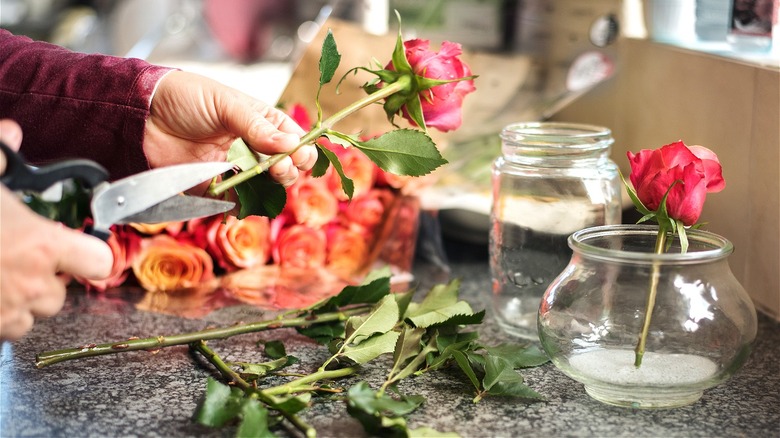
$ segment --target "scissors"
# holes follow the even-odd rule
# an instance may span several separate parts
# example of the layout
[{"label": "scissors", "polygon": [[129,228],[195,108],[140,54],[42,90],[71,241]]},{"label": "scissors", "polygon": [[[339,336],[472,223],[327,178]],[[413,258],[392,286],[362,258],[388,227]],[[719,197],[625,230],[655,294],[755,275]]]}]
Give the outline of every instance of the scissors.
[{"label": "scissors", "polygon": [[226,212],[236,205],[232,202],[186,195],[180,193],[233,168],[233,164],[228,162],[199,162],[162,167],[143,172],[112,182],[108,182],[108,172],[96,162],[84,159],[66,160],[42,167],[34,167],[27,165],[20,155],[0,141],[0,148],[6,157],[6,170],[0,177],[0,182],[13,191],[26,191],[40,193],[57,183],[71,179],[80,181],[91,193],[90,208],[94,224],[84,231],[106,241],[110,235],[110,227],[115,224],[138,223],[156,223],[186,220]]}]

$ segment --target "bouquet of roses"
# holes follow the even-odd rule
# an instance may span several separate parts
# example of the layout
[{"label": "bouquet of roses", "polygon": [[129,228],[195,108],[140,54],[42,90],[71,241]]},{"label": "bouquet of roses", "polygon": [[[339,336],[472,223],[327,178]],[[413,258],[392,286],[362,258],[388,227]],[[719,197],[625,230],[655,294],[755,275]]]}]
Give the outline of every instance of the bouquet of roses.
[{"label": "bouquet of roses", "polygon": [[[404,187],[410,178],[428,174],[446,162],[426,132],[428,125],[447,132],[461,125],[461,106],[465,95],[475,90],[469,67],[459,59],[461,48],[457,43],[444,42],[439,52],[430,51],[428,40],[403,41],[399,33],[391,61],[374,69],[358,67],[348,73],[369,72],[376,78],[362,86],[368,95],[327,118],[323,117],[317,93],[317,117],[313,122],[302,104],[290,107],[290,115],[308,131],[299,146],[315,143],[320,153],[315,167],[287,189],[273,182],[265,171],[278,160],[294,151],[269,157],[255,153],[239,138],[228,153],[228,160],[236,165],[236,172],[212,183],[208,193],[214,196],[226,196],[229,189],[235,190],[241,205],[238,217],[221,215],[172,224],[115,226],[108,242],[114,252],[115,261],[111,278],[98,282],[85,282],[89,287],[101,290],[120,285],[132,277],[146,290],[171,290],[219,284],[219,274],[268,265],[315,270],[325,269],[348,282],[359,279],[381,255],[382,248],[390,243],[401,246],[384,253],[395,254],[394,260],[383,260],[408,271],[416,230],[417,205],[404,196]],[[377,136],[341,133],[333,128],[336,122],[373,103],[381,103],[394,129]],[[320,61],[319,91],[332,80],[340,59],[333,35],[329,31],[324,41]],[[399,129],[393,121],[398,114],[420,129]]]}]

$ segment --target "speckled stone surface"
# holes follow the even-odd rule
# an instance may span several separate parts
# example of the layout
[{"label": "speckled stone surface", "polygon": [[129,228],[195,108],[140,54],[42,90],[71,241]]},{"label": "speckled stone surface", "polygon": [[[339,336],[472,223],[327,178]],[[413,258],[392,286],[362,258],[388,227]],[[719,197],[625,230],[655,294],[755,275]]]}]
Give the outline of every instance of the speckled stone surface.
[{"label": "speckled stone surface", "polygon": [[[123,437],[234,436],[235,428],[215,430],[197,424],[191,419],[205,388],[206,377],[216,372],[184,347],[168,348],[157,353],[135,352],[76,360],[37,370],[33,364],[36,353],[94,342],[116,341],[130,337],[177,333],[201,329],[214,324],[224,325],[264,318],[260,311],[247,306],[223,308],[196,320],[137,310],[131,302],[97,299],[72,290],[64,310],[54,318],[38,323],[28,337],[14,343],[4,343],[0,360],[0,437]],[[749,362],[730,380],[705,392],[703,397],[691,406],[668,410],[632,410],[608,406],[590,399],[581,385],[563,375],[552,364],[522,371],[528,384],[547,398],[546,402],[530,403],[504,398],[487,398],[475,405],[468,385],[450,377],[445,373],[436,373],[405,381],[401,386],[402,391],[423,394],[428,401],[409,418],[411,427],[429,426],[442,431],[454,431],[465,437],[566,436],[729,437],[780,437],[780,324],[760,314],[758,338]],[[290,330],[277,330],[271,333],[245,335],[209,344],[227,360],[262,360],[256,340],[284,339],[289,352],[302,360],[298,367],[313,366],[326,358],[326,351]],[[477,308],[484,308],[483,295],[491,287],[486,259],[479,249],[459,248],[451,261],[451,276],[462,279],[462,294]],[[317,428],[320,436],[365,436],[361,427],[347,415],[343,403],[316,403],[307,412],[304,418]],[[442,271],[422,262],[415,270],[422,289],[445,278]],[[510,341],[488,317],[480,329],[482,338],[488,344]],[[383,363],[367,366],[359,378],[379,383],[384,377]],[[279,434],[295,436],[291,431],[281,430]]]}]

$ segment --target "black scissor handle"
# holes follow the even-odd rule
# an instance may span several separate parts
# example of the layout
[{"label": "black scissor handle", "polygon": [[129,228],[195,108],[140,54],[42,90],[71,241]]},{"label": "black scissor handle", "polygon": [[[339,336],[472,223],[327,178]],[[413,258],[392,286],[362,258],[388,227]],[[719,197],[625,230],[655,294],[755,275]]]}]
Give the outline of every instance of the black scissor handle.
[{"label": "black scissor handle", "polygon": [[106,169],[91,160],[81,159],[67,160],[37,168],[32,168],[25,163],[21,156],[0,140],[0,147],[6,158],[6,168],[0,180],[7,187],[11,190],[28,190],[36,192],[43,192],[55,183],[70,179],[80,180],[86,187],[91,189],[108,179],[108,173]]}]

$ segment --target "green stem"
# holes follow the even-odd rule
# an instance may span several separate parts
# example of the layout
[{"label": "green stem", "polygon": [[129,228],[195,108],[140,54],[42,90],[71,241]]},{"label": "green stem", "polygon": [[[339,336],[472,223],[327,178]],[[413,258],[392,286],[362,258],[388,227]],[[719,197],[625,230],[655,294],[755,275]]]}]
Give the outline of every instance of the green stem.
[{"label": "green stem", "polygon": [[334,125],[348,116],[371,104],[378,102],[396,93],[410,88],[411,78],[407,76],[402,76],[395,82],[387,85],[340,110],[325,120],[318,124],[310,131],[302,137],[298,145],[290,151],[274,155],[267,160],[261,162],[251,169],[241,172],[213,185],[208,192],[211,196],[217,196],[238,185],[266,171],[272,166],[296,151],[302,146],[313,143],[320,137],[331,129]]},{"label": "green stem", "polygon": [[299,392],[303,389],[311,390],[310,384],[321,380],[341,378],[355,374],[359,371],[360,366],[352,366],[334,370],[326,370],[320,369],[313,373],[289,382],[285,384],[265,389],[259,391],[264,395],[269,396],[284,395]]},{"label": "green stem", "polygon": [[[656,299],[660,273],[660,263],[654,260],[652,268],[650,287],[648,293],[644,320],[642,329],[635,351],[635,367],[640,368],[642,361],[645,351],[645,347]],[[666,227],[659,225],[654,252],[656,254],[662,254],[666,245],[667,232]]]},{"label": "green stem", "polygon": [[366,305],[340,311],[324,313],[316,316],[316,320],[306,316],[276,319],[226,327],[213,328],[200,331],[169,336],[160,336],[101,344],[92,344],[74,348],[43,352],[36,356],[35,366],[39,368],[65,361],[81,358],[132,351],[147,350],[153,350],[178,345],[184,345],[203,340],[222,339],[243,334],[285,327],[303,327],[323,323],[345,320],[351,316],[364,313],[371,308]]},{"label": "green stem", "polygon": [[[274,408],[278,405],[278,401],[275,397],[264,394],[256,389],[225,363],[211,348],[207,346],[206,342],[201,340],[190,344],[191,347],[203,355],[209,362],[213,364],[224,377],[239,387],[249,396],[256,396],[263,402],[272,408]],[[282,410],[276,409],[289,421],[307,437],[316,437],[316,430],[297,415]]]}]

